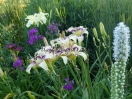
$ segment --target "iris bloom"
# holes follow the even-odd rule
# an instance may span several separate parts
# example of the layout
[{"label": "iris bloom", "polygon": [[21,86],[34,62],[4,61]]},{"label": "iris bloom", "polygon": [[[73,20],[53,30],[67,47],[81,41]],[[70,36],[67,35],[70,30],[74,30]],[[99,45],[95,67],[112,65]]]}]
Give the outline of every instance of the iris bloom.
[{"label": "iris bloom", "polygon": [[[46,54],[47,56],[48,54],[45,50],[44,52],[41,48],[41,50],[37,51],[34,56],[35,57],[31,59],[31,63],[27,68],[26,70],[29,74],[31,69],[32,68],[38,66],[42,67],[44,70],[48,70],[48,67],[45,61]],[[45,48],[49,49],[51,47],[47,46]]]},{"label": "iris bloom", "polygon": [[31,25],[35,25],[39,26],[39,23],[43,24],[47,24],[46,23],[47,20],[46,15],[48,15],[48,13],[44,13],[40,12],[41,13],[35,13],[34,15],[30,15],[25,18],[25,20],[29,20],[28,21],[26,25],[26,27],[30,27]]},{"label": "iris bloom", "polygon": [[66,78],[65,80],[66,82],[64,86],[62,87],[65,89],[71,91],[73,88],[74,84],[74,80],[70,81],[69,82],[69,78]]},{"label": "iris bloom", "polygon": [[29,27],[34,24],[38,26],[37,18],[33,15],[30,15],[28,16],[24,19],[28,20],[27,25],[26,23],[26,27]]},{"label": "iris bloom", "polygon": [[53,70],[53,66],[55,61],[60,57],[62,57],[63,60],[66,65],[67,61],[65,60],[65,56],[62,56],[63,51],[62,53],[62,51],[58,49],[58,50],[53,48],[53,47],[49,45],[44,47],[43,48],[36,52],[34,58],[31,59],[31,63],[27,68],[26,70],[29,74],[31,69],[31,68],[36,67],[40,67],[44,69],[45,70],[49,70],[49,67],[52,71]]},{"label": "iris bloom", "polygon": [[20,67],[20,70],[23,70],[22,64],[22,60],[18,59],[14,61],[13,64],[14,68],[16,68]]},{"label": "iris bloom", "polygon": [[76,44],[77,43],[77,39],[78,39],[76,35],[71,35],[67,36],[66,38],[66,36],[62,38],[60,38],[53,40],[49,43],[52,43],[50,44],[54,46],[58,46],[64,51],[63,55],[65,56],[65,61],[69,60],[68,59],[68,58],[71,59],[75,58],[79,55],[83,57],[84,61],[85,60],[87,59],[87,55],[83,52],[82,51],[82,47]]},{"label": "iris bloom", "polygon": [[51,41],[50,42],[51,45],[49,45],[45,37],[44,40],[45,46],[41,49],[35,53],[35,54],[34,58],[31,59],[31,63],[27,68],[26,70],[29,74],[31,69],[31,68],[36,67],[41,67],[45,70],[49,70],[50,69],[54,71],[53,67],[55,62],[56,62],[57,59],[62,58],[65,65],[66,63],[67,65],[68,59],[75,61],[73,60],[75,60],[77,56],[82,56],[85,61],[87,59],[87,55],[83,52],[82,51],[82,47],[78,45],[77,46],[77,42],[81,42],[83,41],[83,37],[81,37],[81,34],[79,39],[78,36],[74,34],[68,35],[70,36],[65,36],[65,34],[63,33],[59,35],[61,36],[60,37]]},{"label": "iris bloom", "polygon": [[79,36],[81,36],[83,34],[87,34],[88,36],[88,33],[87,28],[82,27],[84,26],[80,26],[78,27],[73,27],[67,28],[69,29],[65,31],[67,32],[71,32],[76,35]]},{"label": "iris bloom", "polygon": [[38,18],[38,21],[42,24],[46,24],[47,19],[46,16],[46,15],[50,15],[48,13],[44,13],[40,12],[40,13],[34,15]]},{"label": "iris bloom", "polygon": [[78,43],[78,45],[81,45],[83,40],[84,40],[84,38],[83,34],[86,34],[88,37],[88,33],[87,28],[82,27],[84,26],[81,26],[77,27],[71,27],[66,30],[66,32],[71,32],[72,34],[70,35],[75,35],[77,39]]}]

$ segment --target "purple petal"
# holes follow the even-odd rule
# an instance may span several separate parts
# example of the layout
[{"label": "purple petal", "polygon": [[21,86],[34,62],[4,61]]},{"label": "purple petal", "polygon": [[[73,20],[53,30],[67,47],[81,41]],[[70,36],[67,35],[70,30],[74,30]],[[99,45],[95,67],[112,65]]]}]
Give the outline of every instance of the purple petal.
[{"label": "purple petal", "polygon": [[14,69],[15,68],[19,67],[17,66],[22,66],[22,60],[18,59],[17,60],[13,62]]},{"label": "purple petal", "polygon": [[69,78],[66,78],[65,81],[68,82],[69,80]]}]

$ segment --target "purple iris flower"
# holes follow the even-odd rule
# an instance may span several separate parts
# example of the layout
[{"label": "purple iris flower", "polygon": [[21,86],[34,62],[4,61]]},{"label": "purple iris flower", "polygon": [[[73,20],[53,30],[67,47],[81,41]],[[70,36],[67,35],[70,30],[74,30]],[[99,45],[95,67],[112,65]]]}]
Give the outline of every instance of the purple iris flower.
[{"label": "purple iris flower", "polygon": [[31,39],[29,39],[28,42],[31,46],[32,45],[34,44],[34,41]]},{"label": "purple iris flower", "polygon": [[8,43],[10,44],[6,45],[6,48],[9,49],[14,49],[17,45],[12,43]]},{"label": "purple iris flower", "polygon": [[75,80],[69,81],[69,78],[66,78],[65,80],[66,82],[64,86],[62,87],[65,89],[71,91],[73,89],[74,81]]},{"label": "purple iris flower", "polygon": [[36,28],[34,28],[30,30],[29,31],[28,35],[29,37],[38,33],[38,30]]},{"label": "purple iris flower", "polygon": [[21,51],[23,48],[19,46],[18,45],[17,47],[13,49],[16,51]]},{"label": "purple iris flower", "polygon": [[38,40],[38,37],[36,36],[32,36],[34,35],[30,36],[29,40],[28,41],[29,44],[32,45]]},{"label": "purple iris flower", "polygon": [[20,70],[23,70],[22,65],[22,60],[18,59],[14,61],[13,64],[14,68],[16,68],[20,67]]},{"label": "purple iris flower", "polygon": [[37,40],[42,39],[45,37],[43,36],[38,34],[38,30],[36,28],[32,28],[34,29],[29,30],[28,37],[29,35],[28,43],[31,45],[33,45]]},{"label": "purple iris flower", "polygon": [[49,34],[47,33],[52,34],[58,35],[59,33],[60,32],[58,27],[61,25],[59,24],[54,21],[48,26],[47,31],[46,33]]},{"label": "purple iris flower", "polygon": [[40,35],[39,34],[38,38],[43,40],[44,38],[44,36]]},{"label": "purple iris flower", "polygon": [[23,48],[19,46],[15,45],[17,44],[9,43],[7,46],[6,44],[6,48],[12,50],[17,51],[21,51]]}]

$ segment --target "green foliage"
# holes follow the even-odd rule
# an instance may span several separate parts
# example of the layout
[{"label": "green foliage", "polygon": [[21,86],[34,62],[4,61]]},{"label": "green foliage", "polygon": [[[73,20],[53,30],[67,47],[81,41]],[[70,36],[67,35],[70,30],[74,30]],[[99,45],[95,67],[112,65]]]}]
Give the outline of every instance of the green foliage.
[{"label": "green foliage", "polygon": [[[5,0],[5,4],[0,4],[0,57],[0,66],[6,73],[4,78],[0,77],[0,99],[11,97],[10,99],[14,99],[18,98],[23,99],[81,99],[109,99],[110,95],[110,70],[112,62],[112,48],[113,30],[117,23],[121,21],[125,22],[131,29],[132,27],[132,6],[131,8],[132,0]],[[29,63],[29,57],[34,55],[34,52],[38,50],[44,43],[40,41],[31,46],[28,43],[28,32],[30,28],[26,28],[26,24],[25,17],[39,12],[41,10],[45,13],[49,13],[48,23],[45,25],[41,25],[37,28],[40,34],[46,36],[48,41],[53,37],[46,35],[47,27],[53,20],[61,24],[60,31],[64,30],[72,26],[84,26],[88,28],[89,33],[89,37],[85,38],[84,45],[86,47],[86,51],[89,55],[89,59],[85,62],[79,57],[77,60],[76,65],[71,62],[67,65],[62,64],[62,60],[60,58],[55,65],[55,70],[58,75],[55,75],[50,72],[47,72],[40,69],[34,69],[30,75],[25,72],[25,70]],[[13,63],[12,58],[10,51],[4,47],[9,43],[14,43],[19,45],[23,47],[23,51],[19,53],[23,60],[24,72],[13,68]],[[127,67],[126,78],[125,93],[126,99],[132,99],[132,76],[132,69],[131,65],[132,59],[132,53],[131,53],[128,63]],[[68,91],[63,89],[63,85],[65,84],[65,78],[68,77],[71,79],[74,79],[75,83],[74,87],[72,91]]]}]

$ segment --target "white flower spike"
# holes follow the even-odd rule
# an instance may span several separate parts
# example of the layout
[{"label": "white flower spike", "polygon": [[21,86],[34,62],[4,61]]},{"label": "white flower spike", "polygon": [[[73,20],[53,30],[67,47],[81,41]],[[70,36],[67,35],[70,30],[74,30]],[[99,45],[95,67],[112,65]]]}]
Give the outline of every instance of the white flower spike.
[{"label": "white flower spike", "polygon": [[113,52],[113,57],[115,61],[111,68],[111,99],[124,99],[124,93],[125,77],[125,73],[126,63],[130,54],[130,31],[128,27],[122,22],[120,22],[117,27],[116,26],[113,32],[114,34],[113,48],[114,54]]}]

